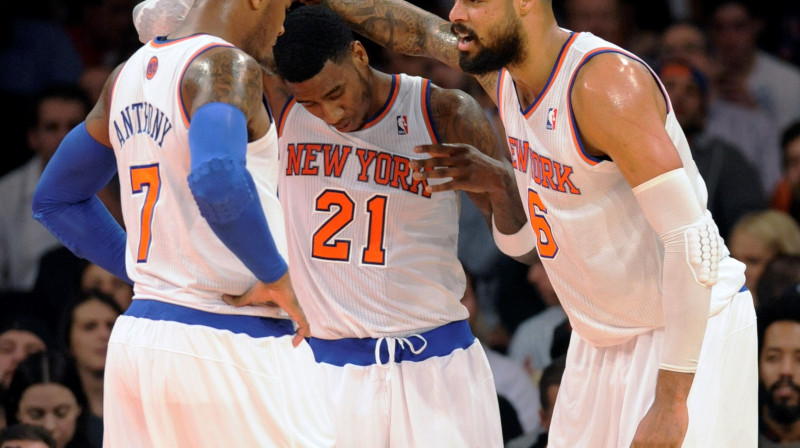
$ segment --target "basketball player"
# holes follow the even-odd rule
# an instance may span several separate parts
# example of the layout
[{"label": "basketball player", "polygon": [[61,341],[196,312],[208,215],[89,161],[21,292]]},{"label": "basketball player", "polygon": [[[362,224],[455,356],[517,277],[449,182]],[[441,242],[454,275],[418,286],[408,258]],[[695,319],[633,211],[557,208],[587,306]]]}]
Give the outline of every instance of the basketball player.
[{"label": "basketball player", "polygon": [[[286,213],[289,260],[297,295],[316,333],[308,340],[327,377],[327,398],[337,427],[337,445],[343,447],[500,447],[502,440],[497,397],[485,352],[467,324],[468,312],[460,302],[465,288],[465,276],[457,255],[459,205],[457,192],[433,193],[434,186],[413,177],[410,165],[418,145],[454,143],[448,148],[469,158],[480,158],[491,168],[479,174],[487,194],[467,194],[509,231],[526,221],[522,204],[516,196],[511,162],[504,158],[490,124],[477,102],[461,91],[441,89],[423,78],[386,74],[371,68],[365,48],[355,39],[346,23],[329,9],[311,6],[298,8],[287,16],[284,31],[273,48],[277,72],[286,84],[265,83],[273,110],[280,108],[279,141],[281,157],[280,199]],[[462,183],[462,169],[453,166],[448,173],[455,183]]]},{"label": "basketball player", "polygon": [[[282,212],[277,196],[278,159],[276,129],[263,97],[261,65],[280,30],[291,0],[206,0],[193,6],[182,25],[169,36],[147,44],[112,73],[97,104],[85,120],[67,136],[41,178],[34,200],[35,216],[73,252],[134,283],[135,298],[126,313],[115,323],[108,350],[105,382],[104,445],[116,447],[239,446],[278,447],[333,446],[333,429],[325,408],[317,404],[323,377],[304,338],[309,336],[309,325],[294,295],[285,260],[287,252]],[[94,195],[117,171],[120,177],[125,231],[118,226]],[[289,316],[298,323],[296,334]]]},{"label": "basketball player", "polygon": [[[557,26],[550,0],[456,0],[448,22],[400,0],[327,0],[323,2],[350,21],[357,31],[400,53],[429,56],[473,74],[496,103],[504,125],[521,196],[532,224],[512,234],[495,233],[497,244],[509,255],[523,257],[527,248],[535,245],[573,327],[565,374],[558,397],[549,440],[549,447],[689,447],[756,446],[757,416],[756,332],[752,297],[744,288],[743,265],[730,257],[706,208],[707,193],[664,90],[652,71],[637,56],[587,33],[576,33]],[[452,165],[464,166],[464,159],[446,147],[429,146],[435,157],[411,163],[420,179],[435,181],[445,176]],[[486,169],[475,158],[466,165],[476,173]],[[456,189],[445,181],[436,191]]]}]

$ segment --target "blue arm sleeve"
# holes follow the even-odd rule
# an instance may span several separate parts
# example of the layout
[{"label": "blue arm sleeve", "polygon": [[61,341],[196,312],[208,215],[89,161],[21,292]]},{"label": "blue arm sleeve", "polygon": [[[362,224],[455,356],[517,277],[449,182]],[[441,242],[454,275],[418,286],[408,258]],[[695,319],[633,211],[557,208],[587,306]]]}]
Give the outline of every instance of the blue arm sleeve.
[{"label": "blue arm sleeve", "polygon": [[247,127],[246,117],[242,111],[229,104],[215,102],[204,105],[194,113],[189,130],[189,142],[191,154],[191,172],[187,179],[191,190],[202,215],[217,236],[261,281],[268,283],[276,282],[288,269],[286,262],[278,251],[269,229],[252,176],[246,169]]},{"label": "blue arm sleeve", "polygon": [[56,152],[47,165],[38,183],[33,202],[33,217],[41,223],[78,257],[85,258],[131,284],[125,268],[125,256],[126,234],[96,195],[113,177],[117,170],[115,156],[112,150],[95,140],[87,131],[85,123],[80,123],[64,138]]}]

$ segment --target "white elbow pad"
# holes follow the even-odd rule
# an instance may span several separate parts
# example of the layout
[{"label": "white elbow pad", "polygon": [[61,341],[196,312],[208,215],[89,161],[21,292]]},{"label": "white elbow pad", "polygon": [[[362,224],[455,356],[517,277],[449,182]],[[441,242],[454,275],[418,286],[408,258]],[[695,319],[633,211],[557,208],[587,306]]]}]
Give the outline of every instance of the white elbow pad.
[{"label": "white elbow pad", "polygon": [[521,227],[519,231],[512,235],[508,235],[501,233],[497,228],[492,214],[492,226],[493,238],[500,251],[509,256],[514,257],[518,257],[527,254],[535,248],[536,244],[536,237],[532,227],[528,221]]},{"label": "white elbow pad", "polygon": [[633,191],[648,221],[662,240],[664,248],[662,287],[665,331],[664,343],[660,368],[683,372],[692,372],[696,370],[708,316],[712,287],[717,281],[717,273],[723,245],[716,226],[711,217],[702,207],[685,170],[681,168],[660,175],[634,188]]}]

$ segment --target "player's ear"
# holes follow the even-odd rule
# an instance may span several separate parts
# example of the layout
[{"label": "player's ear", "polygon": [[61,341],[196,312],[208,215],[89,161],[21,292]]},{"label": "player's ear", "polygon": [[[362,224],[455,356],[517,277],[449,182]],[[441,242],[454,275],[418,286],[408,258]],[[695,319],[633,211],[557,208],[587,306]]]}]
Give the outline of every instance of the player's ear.
[{"label": "player's ear", "polygon": [[532,11],[533,11],[534,7],[547,0],[517,0],[518,4],[519,13],[522,18]]},{"label": "player's ear", "polygon": [[364,46],[360,41],[355,40],[351,42],[351,55],[353,62],[360,66],[369,66],[369,59],[368,54]]}]

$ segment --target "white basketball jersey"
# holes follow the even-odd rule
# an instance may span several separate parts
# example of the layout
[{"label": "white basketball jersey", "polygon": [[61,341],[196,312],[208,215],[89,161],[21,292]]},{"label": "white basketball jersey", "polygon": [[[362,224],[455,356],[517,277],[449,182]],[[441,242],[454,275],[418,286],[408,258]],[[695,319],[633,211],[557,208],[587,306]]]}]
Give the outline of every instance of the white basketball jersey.
[{"label": "white basketball jersey", "polygon": [[[207,35],[197,35],[181,39],[152,41],[136,52],[120,71],[112,90],[109,131],[118,166],[123,216],[127,233],[127,273],[134,282],[135,298],[150,298],[213,312],[233,314],[276,315],[276,310],[259,307],[234,308],[221,301],[222,294],[242,294],[256,282],[256,278],[216,236],[200,213],[187,183],[191,159],[188,140],[188,117],[182,101],[180,86],[184,72],[193,59],[210,48],[232,45],[218,38]],[[253,178],[275,242],[281,254],[287,255],[282,209],[276,195],[278,166],[276,126],[270,126],[269,133],[248,145],[246,165]]]},{"label": "white basketball jersey", "polygon": [[312,325],[315,336],[323,338],[399,336],[427,330],[468,316],[468,312],[460,303],[465,287],[465,276],[457,255],[459,203],[455,192],[431,194],[424,191],[425,183],[412,179],[409,161],[420,156],[413,152],[414,146],[434,142],[436,138],[429,109],[430,81],[419,78],[395,74],[390,95],[383,108],[358,131],[341,134],[291,99],[281,115],[279,136],[281,172],[279,196],[287,216],[290,269],[296,294]]},{"label": "white basketball jersey", "polygon": [[[664,324],[662,301],[661,285],[663,256],[663,245],[645,217],[630,187],[613,161],[595,158],[584,151],[571,110],[570,99],[572,85],[579,68],[593,56],[605,52],[617,52],[642,63],[637,57],[589,33],[573,33],[564,45],[546,86],[532,105],[520,104],[511,74],[501,69],[498,85],[498,105],[507,136],[520,194],[539,238],[538,248],[544,266],[574,329],[593,345],[612,345]],[[679,153],[689,177],[693,179],[698,202],[706,210],[707,190],[691,156],[687,141],[673,113],[666,93],[662,87],[669,110],[665,127]],[[715,315],[744,284],[744,265],[729,257],[727,251],[720,265],[720,282],[713,288],[711,313]]]}]

